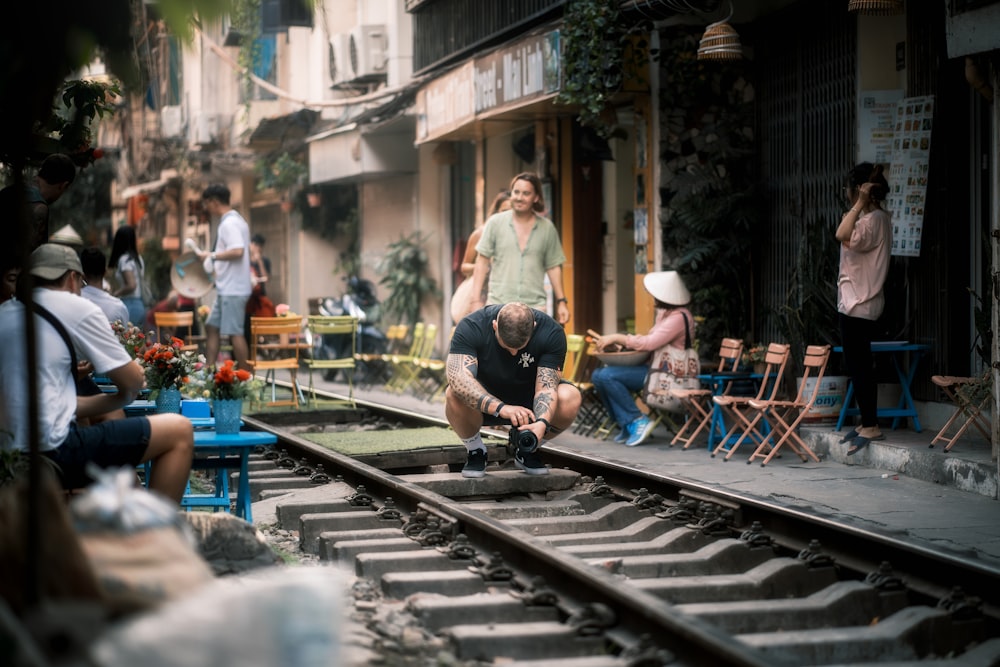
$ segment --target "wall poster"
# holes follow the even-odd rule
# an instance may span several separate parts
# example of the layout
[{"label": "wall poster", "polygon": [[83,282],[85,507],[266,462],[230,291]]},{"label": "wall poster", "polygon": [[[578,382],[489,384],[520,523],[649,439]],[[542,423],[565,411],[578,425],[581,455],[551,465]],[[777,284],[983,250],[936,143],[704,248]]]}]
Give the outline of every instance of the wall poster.
[{"label": "wall poster", "polygon": [[887,176],[890,190],[885,206],[892,213],[893,235],[892,256],[919,256],[927,187],[931,134],[934,106],[934,96],[921,96],[901,99],[896,108],[896,122],[893,135],[892,158]]}]

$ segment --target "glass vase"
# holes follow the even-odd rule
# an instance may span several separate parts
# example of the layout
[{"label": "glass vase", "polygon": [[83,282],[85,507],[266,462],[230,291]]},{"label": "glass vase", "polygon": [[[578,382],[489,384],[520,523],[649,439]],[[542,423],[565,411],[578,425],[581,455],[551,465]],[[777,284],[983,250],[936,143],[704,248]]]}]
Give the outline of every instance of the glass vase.
[{"label": "glass vase", "polygon": [[181,393],[179,389],[173,388],[168,388],[164,389],[160,389],[155,399],[156,413],[180,413],[181,407]]},{"label": "glass vase", "polygon": [[239,432],[241,419],[242,405],[243,401],[240,399],[216,399],[213,404],[213,409],[215,421],[215,431],[219,434],[234,434]]}]

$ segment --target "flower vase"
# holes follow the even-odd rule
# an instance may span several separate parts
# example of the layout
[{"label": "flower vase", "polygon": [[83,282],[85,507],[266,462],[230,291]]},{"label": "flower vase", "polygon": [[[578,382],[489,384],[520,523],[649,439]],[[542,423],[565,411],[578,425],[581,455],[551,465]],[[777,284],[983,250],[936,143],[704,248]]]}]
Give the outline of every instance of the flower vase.
[{"label": "flower vase", "polygon": [[179,389],[173,388],[165,388],[158,391],[155,401],[156,413],[180,413],[181,409],[181,393]]},{"label": "flower vase", "polygon": [[213,407],[215,422],[215,431],[219,434],[234,434],[240,431],[241,414],[243,401],[240,399],[222,399],[214,401]]}]

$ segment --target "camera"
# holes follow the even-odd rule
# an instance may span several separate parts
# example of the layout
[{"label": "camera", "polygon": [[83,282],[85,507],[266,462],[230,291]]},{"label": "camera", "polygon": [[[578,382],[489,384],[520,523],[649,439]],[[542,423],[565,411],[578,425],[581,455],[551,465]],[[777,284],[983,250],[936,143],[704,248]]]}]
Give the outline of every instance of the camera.
[{"label": "camera", "polygon": [[530,430],[518,430],[516,426],[512,426],[509,432],[509,442],[511,447],[526,453],[534,452],[537,448],[539,443],[537,436]]}]

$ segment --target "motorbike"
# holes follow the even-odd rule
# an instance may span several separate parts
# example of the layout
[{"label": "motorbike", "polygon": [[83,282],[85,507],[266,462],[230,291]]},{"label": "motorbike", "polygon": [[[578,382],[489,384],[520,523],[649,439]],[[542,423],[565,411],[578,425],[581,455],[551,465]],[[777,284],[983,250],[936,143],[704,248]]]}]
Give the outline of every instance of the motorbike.
[{"label": "motorbike", "polygon": [[[358,330],[356,334],[356,352],[360,355],[379,355],[388,351],[388,341],[386,335],[377,327],[381,314],[380,304],[375,293],[375,285],[370,281],[351,275],[347,280],[347,290],[339,297],[326,297],[319,299],[315,307],[318,315],[329,316],[351,316],[358,319]],[[313,359],[331,359],[342,358],[349,354],[350,339],[344,335],[316,335],[311,342]],[[355,370],[355,382],[364,382],[369,372],[368,364],[362,359],[358,359]],[[335,368],[324,372],[324,380],[335,381],[338,372]]]}]

